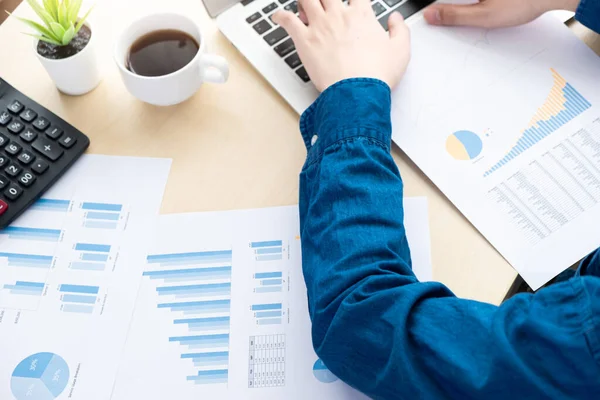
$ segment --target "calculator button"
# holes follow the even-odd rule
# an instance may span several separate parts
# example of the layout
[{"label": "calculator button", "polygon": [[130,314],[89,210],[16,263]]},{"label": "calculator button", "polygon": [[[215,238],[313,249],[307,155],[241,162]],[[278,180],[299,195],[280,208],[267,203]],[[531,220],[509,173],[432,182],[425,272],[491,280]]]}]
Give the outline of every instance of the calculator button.
[{"label": "calculator button", "polygon": [[19,177],[18,180],[19,184],[20,184],[25,187],[29,187],[30,186],[35,182],[36,178],[32,173],[28,171],[24,171]]},{"label": "calculator button", "polygon": [[42,154],[46,157],[52,161],[55,161],[61,157],[64,152],[59,146],[56,142],[51,141],[44,138],[38,138],[32,145],[33,149]]},{"label": "calculator button", "polygon": [[52,139],[56,139],[60,137],[61,136],[63,132],[60,128],[56,127],[51,127],[46,131],[46,135]]},{"label": "calculator button", "polygon": [[19,121],[17,121],[15,120],[8,125],[8,130],[13,133],[15,134],[19,134],[25,127],[24,124]]},{"label": "calculator button", "polygon": [[30,128],[26,128],[25,131],[20,134],[20,138],[26,142],[31,143],[38,135],[36,131]]},{"label": "calculator button", "polygon": [[20,118],[29,123],[30,123],[37,117],[37,113],[30,109],[27,109],[20,114]]},{"label": "calculator button", "polygon": [[274,47],[275,52],[281,57],[284,57],[296,49],[293,42],[291,38],[288,38],[288,39],[284,41],[278,45]]},{"label": "calculator button", "polygon": [[2,111],[1,113],[0,111],[0,126],[6,126],[12,119],[11,115],[7,112],[6,111]]},{"label": "calculator button", "polygon": [[379,3],[376,3],[372,5],[372,9],[375,15],[375,16],[379,16],[381,14],[386,11],[386,9],[383,5]]},{"label": "calculator button", "polygon": [[4,170],[8,175],[12,177],[16,177],[21,171],[21,168],[15,164],[11,164]]},{"label": "calculator button", "polygon": [[45,118],[43,117],[39,117],[33,122],[33,126],[37,129],[41,131],[45,130],[50,126],[50,122]]},{"label": "calculator button", "polygon": [[7,137],[4,135],[0,133],[0,147],[4,146],[9,141],[8,137]]},{"label": "calculator button", "polygon": [[76,139],[73,137],[69,135],[65,135],[59,140],[59,144],[65,148],[69,149],[70,148],[76,143]]},{"label": "calculator button", "polygon": [[34,161],[35,157],[33,154],[27,151],[23,151],[19,156],[18,159],[22,164],[27,165]]},{"label": "calculator button", "polygon": [[261,14],[258,12],[257,12],[253,14],[246,19],[246,22],[250,24],[260,19]]},{"label": "calculator button", "polygon": [[296,74],[305,82],[309,82],[310,80],[309,76],[305,68],[303,66],[296,71]]},{"label": "calculator button", "polygon": [[18,101],[14,100],[8,107],[8,110],[13,113],[16,114],[20,113],[23,110],[24,106],[23,104]]},{"label": "calculator button", "polygon": [[266,42],[270,45],[274,45],[275,44],[283,39],[288,36],[287,32],[281,26],[270,33],[266,35],[263,37]]},{"label": "calculator button", "polygon": [[11,142],[8,146],[6,146],[5,150],[8,154],[13,155],[13,156],[18,154],[21,151],[22,147],[16,143],[15,142]]},{"label": "calculator button", "polygon": [[8,208],[8,204],[5,201],[1,200],[0,201],[0,215],[4,214]]},{"label": "calculator button", "polygon": [[278,0],[280,4],[284,4],[290,0]]},{"label": "calculator button", "polygon": [[8,156],[0,155],[0,167],[2,167],[6,165],[9,161],[9,160]]},{"label": "calculator button", "polygon": [[19,197],[20,197],[23,192],[23,189],[14,184],[10,184],[8,188],[4,191],[4,195],[10,200],[15,200]]},{"label": "calculator button", "polygon": [[44,173],[48,168],[48,164],[40,159],[33,164],[31,168],[35,173],[39,175]]},{"label": "calculator button", "polygon": [[293,69],[301,65],[301,61],[298,55],[298,53],[294,53],[285,59],[285,62]]},{"label": "calculator button", "polygon": [[272,3],[262,9],[263,13],[267,14],[274,10],[278,7],[276,3]]},{"label": "calculator button", "polygon": [[262,34],[266,32],[270,29],[271,29],[271,26],[268,21],[264,20],[262,20],[254,25],[253,24],[253,28],[258,34]]},{"label": "calculator button", "polygon": [[8,178],[2,175],[0,175],[0,189],[4,189],[10,182]]}]

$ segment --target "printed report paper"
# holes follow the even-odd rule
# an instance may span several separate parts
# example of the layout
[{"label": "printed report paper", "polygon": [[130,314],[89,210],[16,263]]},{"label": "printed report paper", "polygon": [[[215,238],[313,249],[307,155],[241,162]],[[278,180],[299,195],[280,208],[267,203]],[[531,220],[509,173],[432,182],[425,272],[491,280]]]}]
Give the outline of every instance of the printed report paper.
[{"label": "printed report paper", "polygon": [[413,58],[405,77],[393,94],[392,114],[393,139],[523,277],[534,290],[599,246],[600,198],[600,59],[553,16],[546,15],[530,24],[510,29],[489,30],[470,28],[431,27],[418,17],[412,24]]},{"label": "printed report paper", "polygon": [[78,400],[109,400],[134,306],[146,253],[159,210],[170,167],[170,159],[157,159],[84,155],[63,178],[12,225],[0,232],[0,399],[33,400],[71,399]]},{"label": "printed report paper", "polygon": [[[328,370],[313,351],[305,286],[301,266],[298,206],[256,210],[168,215],[160,216],[157,237],[147,258],[135,312],[113,394],[112,400],[145,399],[149,400],[178,399],[361,399],[365,397],[344,384]],[[405,200],[406,229],[416,275],[423,280],[431,278],[430,249],[426,198]]]}]

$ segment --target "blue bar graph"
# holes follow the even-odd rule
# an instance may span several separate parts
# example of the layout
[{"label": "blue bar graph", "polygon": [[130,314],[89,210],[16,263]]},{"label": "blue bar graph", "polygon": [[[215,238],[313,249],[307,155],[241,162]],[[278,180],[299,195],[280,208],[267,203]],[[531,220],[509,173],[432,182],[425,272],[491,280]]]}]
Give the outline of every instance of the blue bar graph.
[{"label": "blue bar graph", "polygon": [[282,323],[282,319],[280,318],[274,318],[270,319],[258,319],[257,321],[258,325],[278,325]]},{"label": "blue bar graph", "polygon": [[8,258],[8,265],[16,267],[26,267],[48,269],[52,267],[53,260],[53,256],[38,255],[28,254],[10,253],[0,252],[0,257]]},{"label": "blue bar graph", "polygon": [[227,368],[222,370],[209,370],[199,371],[198,375],[188,376],[187,380],[199,385],[210,384],[223,384],[228,382],[228,372]]},{"label": "blue bar graph", "polygon": [[283,291],[282,286],[261,286],[263,287],[258,287],[254,289],[255,293],[268,293],[281,292]]},{"label": "blue bar graph", "polygon": [[562,77],[555,70],[551,69],[554,82],[549,94],[544,103],[538,110],[530,122],[528,127],[521,132],[521,135],[513,147],[507,152],[505,156],[484,173],[485,178],[536,144],[552,134],[566,124],[590,108],[593,105],[576,90]]},{"label": "blue bar graph", "polygon": [[271,254],[282,253],[282,248],[280,247],[276,247],[274,248],[260,248],[256,250],[255,251],[256,254]]},{"label": "blue bar graph", "polygon": [[65,292],[85,294],[98,294],[99,290],[99,287],[95,286],[76,285],[68,284],[61,284],[59,290],[61,292]]},{"label": "blue bar graph", "polygon": [[252,311],[257,311],[276,310],[281,310],[282,308],[282,304],[280,303],[275,303],[273,304],[262,304],[252,305],[251,307]]},{"label": "blue bar graph", "polygon": [[172,322],[176,325],[180,325],[184,324],[187,325],[189,330],[194,332],[197,331],[205,331],[224,330],[228,330],[230,323],[230,316],[224,317],[217,317],[199,318],[177,319]]},{"label": "blue bar graph", "polygon": [[256,318],[264,318],[281,317],[282,315],[282,311],[264,311],[260,312],[256,312],[255,315]]},{"label": "blue bar graph", "polygon": [[62,307],[62,311],[65,312],[71,313],[75,313],[92,314],[94,309],[95,308],[91,305],[77,304],[64,304]]},{"label": "blue bar graph", "polygon": [[210,263],[231,262],[232,256],[232,250],[223,250],[219,251],[213,251],[199,252],[153,255],[149,255],[146,261],[150,264],[159,264],[164,266],[188,265]]},{"label": "blue bar graph", "polygon": [[218,284],[207,284],[189,285],[177,286],[157,287],[156,289],[159,295],[181,295],[190,297],[190,295],[201,296],[221,296],[230,295],[231,291],[231,283],[220,283]]},{"label": "blue bar graph", "polygon": [[11,239],[41,241],[58,242],[60,239],[62,231],[60,230],[35,228],[17,227],[10,226],[0,231],[0,234],[9,235],[7,236]]},{"label": "blue bar graph", "polygon": [[109,255],[107,254],[86,253],[85,253],[82,253],[80,256],[81,260],[87,261],[106,262],[108,259]]},{"label": "blue bar graph", "polygon": [[81,243],[77,243],[74,248],[76,251],[97,252],[109,253],[111,249],[110,245],[95,244]]},{"label": "blue bar graph", "polygon": [[146,271],[142,274],[151,278],[149,279],[161,279],[167,281],[180,281],[199,280],[222,279],[226,279],[231,278],[231,266],[225,266],[223,267],[200,268],[168,270]]},{"label": "blue bar graph", "polygon": [[265,280],[261,280],[260,283],[261,285],[266,286],[277,285],[281,285],[282,283],[282,279],[267,279]]},{"label": "blue bar graph", "polygon": [[282,246],[283,244],[284,243],[280,240],[274,240],[276,241],[272,241],[252,242],[250,247],[255,248],[267,247]]},{"label": "blue bar graph", "polygon": [[31,207],[31,209],[41,211],[67,212],[69,211],[71,203],[72,202],[68,200],[48,199],[43,198],[36,201]]},{"label": "blue bar graph", "polygon": [[188,359],[192,360],[194,365],[198,367],[204,367],[227,366],[229,359],[229,351],[220,351],[218,352],[189,353],[181,354],[181,359]]},{"label": "blue bar graph", "polygon": [[114,221],[118,221],[120,217],[120,214],[116,213],[100,212],[88,212],[85,217],[86,219],[91,220],[99,220]]},{"label": "blue bar graph", "polygon": [[66,294],[62,296],[62,301],[68,303],[76,303],[91,304],[95,304],[96,300],[96,296],[82,295],[76,295]]},{"label": "blue bar graph", "polygon": [[81,207],[84,210],[103,211],[107,211],[120,212],[122,209],[122,205],[118,204],[97,203],[91,202],[84,202]]},{"label": "blue bar graph", "polygon": [[40,296],[42,295],[45,284],[41,282],[16,281],[14,285],[6,284],[2,287],[7,290],[12,294],[26,295],[35,296]]},{"label": "blue bar graph", "polygon": [[254,274],[254,278],[257,279],[264,279],[275,278],[279,278],[283,277],[282,272],[267,272],[265,273],[258,273]]},{"label": "blue bar graph", "polygon": [[188,302],[166,303],[160,303],[156,306],[160,309],[163,308],[168,308],[174,311],[182,311],[184,312],[189,311],[201,313],[206,312],[218,313],[229,312],[230,308],[230,300],[212,300],[210,301],[194,301]]}]

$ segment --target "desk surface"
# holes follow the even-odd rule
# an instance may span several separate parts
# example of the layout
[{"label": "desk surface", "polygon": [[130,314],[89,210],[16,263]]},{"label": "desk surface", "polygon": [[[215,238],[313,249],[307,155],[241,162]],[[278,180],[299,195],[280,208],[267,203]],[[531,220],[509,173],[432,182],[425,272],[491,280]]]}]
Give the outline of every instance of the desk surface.
[{"label": "desk surface", "polygon": [[[305,150],[297,128],[299,117],[218,31],[214,23],[206,13],[200,0],[104,0],[98,3],[91,19],[99,46],[104,77],[100,86],[89,94],[79,97],[64,96],[57,91],[34,54],[32,39],[19,33],[26,29],[12,17],[0,26],[1,55],[0,75],[22,91],[90,136],[92,143],[88,153],[173,158],[173,165],[163,202],[162,213],[207,211],[265,207],[296,204],[298,197],[298,175],[305,157]],[[125,89],[112,59],[112,44],[123,28],[140,14],[167,10],[185,13],[200,22],[209,50],[228,58],[231,68],[230,81],[225,85],[204,85],[192,99],[178,106],[158,108],[138,102]],[[402,173],[406,196],[427,196],[429,204],[434,279],[446,284],[459,296],[499,304],[517,274],[509,265],[424,175],[398,148],[394,148],[393,155]],[[573,28],[577,35],[600,51],[600,38],[576,23]],[[31,15],[30,9],[22,4],[17,10],[18,15]]]}]

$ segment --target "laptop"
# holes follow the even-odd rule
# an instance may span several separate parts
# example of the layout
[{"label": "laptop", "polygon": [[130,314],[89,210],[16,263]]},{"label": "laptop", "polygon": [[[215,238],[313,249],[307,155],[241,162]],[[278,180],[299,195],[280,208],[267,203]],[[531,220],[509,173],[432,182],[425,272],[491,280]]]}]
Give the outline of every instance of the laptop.
[{"label": "laptop", "polygon": [[[292,41],[285,31],[271,20],[273,14],[280,8],[297,13],[298,9],[297,0],[231,0],[203,0],[210,15],[216,18],[218,28],[225,36],[284,98],[299,115],[317,98],[318,94],[299,58]],[[388,18],[392,12],[398,11],[408,20],[436,0],[371,0],[372,9],[383,28],[388,31]]]}]

